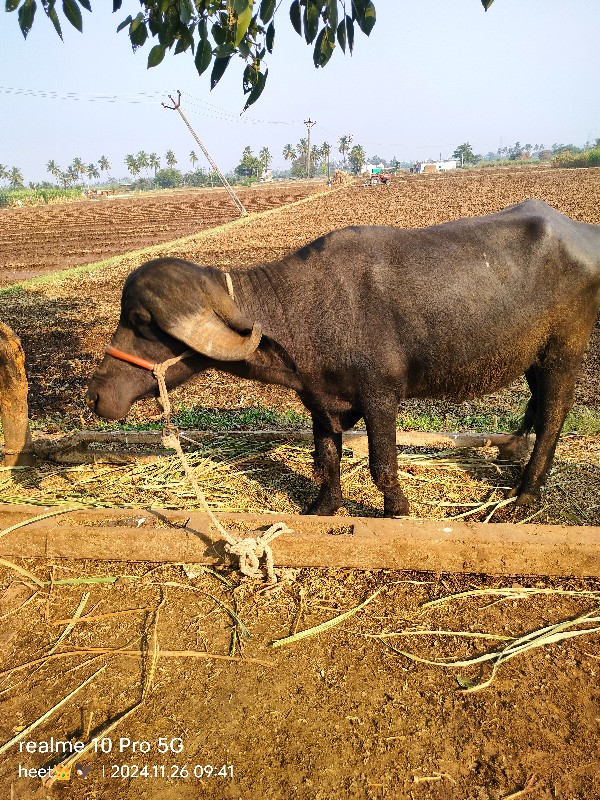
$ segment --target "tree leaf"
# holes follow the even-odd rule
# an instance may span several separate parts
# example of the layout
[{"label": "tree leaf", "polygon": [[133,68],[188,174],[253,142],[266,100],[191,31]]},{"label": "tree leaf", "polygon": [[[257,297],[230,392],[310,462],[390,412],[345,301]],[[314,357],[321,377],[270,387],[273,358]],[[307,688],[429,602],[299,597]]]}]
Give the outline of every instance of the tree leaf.
[{"label": "tree leaf", "polygon": [[67,19],[75,28],[81,32],[83,25],[81,12],[76,0],[63,0],[63,11]]},{"label": "tree leaf", "polygon": [[346,24],[344,18],[339,24],[337,28],[337,36],[338,42],[344,54],[346,50]]},{"label": "tree leaf", "polygon": [[211,74],[211,91],[215,87],[223,75],[228,66],[231,59],[231,55],[226,57],[216,58],[213,67]]},{"label": "tree leaf", "polygon": [[276,4],[276,0],[262,0],[260,7],[260,18],[265,25],[272,17],[275,9]]},{"label": "tree leaf", "polygon": [[350,16],[346,15],[346,27],[348,48],[351,54],[352,53],[354,44],[354,25],[353,21]]},{"label": "tree leaf", "polygon": [[221,45],[225,43],[227,38],[226,30],[218,23],[214,23],[211,29],[211,32],[216,44]]},{"label": "tree leaf", "polygon": [[166,51],[166,46],[158,44],[151,49],[149,53],[147,65],[148,69],[156,66],[161,63],[164,58]]},{"label": "tree leaf", "polygon": [[133,22],[133,18],[130,14],[126,19],[121,22],[117,28],[117,32],[119,32],[129,25]]},{"label": "tree leaf", "polygon": [[331,57],[335,46],[335,34],[332,28],[328,26],[322,29],[317,39],[313,55],[313,60],[316,67],[324,67]]},{"label": "tree leaf", "polygon": [[365,5],[364,10],[360,17],[356,18],[362,32],[368,36],[375,25],[376,19],[376,13],[374,4],[370,0]]},{"label": "tree leaf", "polygon": [[269,53],[273,52],[275,33],[274,23],[272,21],[267,28],[266,37],[266,47]]},{"label": "tree leaf", "polygon": [[185,26],[189,25],[190,22],[194,16],[195,12],[195,7],[191,0],[179,0],[179,18],[182,24]]},{"label": "tree leaf", "polygon": [[315,0],[306,0],[306,4],[304,14],[304,35],[307,43],[312,43],[317,35],[319,27],[320,17],[319,9],[314,1]]},{"label": "tree leaf", "polygon": [[214,55],[218,58],[226,58],[230,57],[235,53],[235,49],[234,45],[230,42],[226,42],[225,44],[217,46],[214,51]]},{"label": "tree leaf", "polygon": [[121,9],[122,4],[122,0],[113,0],[113,13]]},{"label": "tree leaf", "polygon": [[327,17],[329,26],[334,30],[335,30],[338,24],[338,5],[337,0],[327,0]]},{"label": "tree leaf", "polygon": [[12,12],[16,10],[19,6],[20,0],[6,0],[5,6],[5,10],[8,12]]},{"label": "tree leaf", "polygon": [[492,4],[494,0],[482,0],[482,4],[484,8],[485,11],[487,11],[490,7]]},{"label": "tree leaf", "polygon": [[32,28],[36,10],[36,5],[35,0],[25,0],[25,3],[19,8],[18,15],[18,20],[20,28],[25,39]]},{"label": "tree leaf", "polygon": [[52,22],[55,29],[61,40],[63,39],[61,26],[60,21],[55,8],[54,5],[50,5],[44,10]]},{"label": "tree leaf", "polygon": [[243,11],[238,15],[237,20],[236,30],[234,44],[237,47],[239,43],[244,37],[252,19],[252,3],[249,3],[244,11]]},{"label": "tree leaf", "polygon": [[91,12],[92,10],[89,0],[78,0],[79,4],[88,11]]},{"label": "tree leaf", "polygon": [[290,7],[290,18],[295,31],[300,35],[302,35],[301,17],[299,0],[293,0],[293,1]]},{"label": "tree leaf", "polygon": [[260,72],[258,73],[256,82],[248,98],[243,110],[245,111],[251,105],[260,97],[264,88],[268,74],[268,68],[264,74]]},{"label": "tree leaf", "polygon": [[129,37],[134,50],[142,46],[146,41],[148,37],[148,32],[147,27],[144,21],[140,23],[134,20],[130,27]]},{"label": "tree leaf", "polygon": [[197,49],[195,59],[195,63],[199,76],[207,69],[211,62],[213,54],[210,44],[207,38],[200,39]]}]

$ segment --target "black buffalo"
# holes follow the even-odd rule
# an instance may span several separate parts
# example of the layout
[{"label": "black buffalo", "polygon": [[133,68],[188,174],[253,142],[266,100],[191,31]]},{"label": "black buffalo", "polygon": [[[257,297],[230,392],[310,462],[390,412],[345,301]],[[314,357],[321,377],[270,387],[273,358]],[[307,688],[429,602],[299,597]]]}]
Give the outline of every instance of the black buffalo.
[{"label": "black buffalo", "polygon": [[[540,201],[529,200],[493,214],[454,221],[422,229],[358,226],[333,231],[278,261],[231,273],[229,284],[223,271],[167,257],[145,263],[129,275],[124,286],[119,324],[111,341],[114,348],[159,363],[190,348],[195,354],[170,368],[167,384],[175,387],[208,367],[294,389],[312,416],[315,445],[315,473],[322,487],[307,513],[332,514],[342,503],[339,472],[342,434],[363,418],[368,429],[370,472],[383,495],[385,516],[406,515],[409,506],[397,480],[395,430],[398,405],[404,398],[444,398],[460,401],[499,390],[524,373],[532,394],[518,436],[534,428],[537,434],[534,450],[514,492],[521,503],[531,502],[538,495],[552,461],[560,430],[573,401],[576,375],[600,305],[600,226],[573,221]],[[107,354],[89,383],[88,404],[102,417],[116,419],[126,415],[134,401],[156,392],[155,380],[149,371]]]}]

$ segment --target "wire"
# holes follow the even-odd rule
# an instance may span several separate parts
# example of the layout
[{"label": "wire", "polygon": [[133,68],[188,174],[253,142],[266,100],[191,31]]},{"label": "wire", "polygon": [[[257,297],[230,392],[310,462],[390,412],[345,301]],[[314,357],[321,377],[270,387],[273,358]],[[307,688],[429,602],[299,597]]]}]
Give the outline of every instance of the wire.
[{"label": "wire", "polygon": [[103,95],[88,94],[76,92],[64,92],[49,90],[39,90],[23,88],[5,87],[0,86],[0,94],[37,97],[54,100],[61,100],[85,102],[103,102],[137,104],[151,104],[159,102],[165,97],[166,92],[144,92]]}]

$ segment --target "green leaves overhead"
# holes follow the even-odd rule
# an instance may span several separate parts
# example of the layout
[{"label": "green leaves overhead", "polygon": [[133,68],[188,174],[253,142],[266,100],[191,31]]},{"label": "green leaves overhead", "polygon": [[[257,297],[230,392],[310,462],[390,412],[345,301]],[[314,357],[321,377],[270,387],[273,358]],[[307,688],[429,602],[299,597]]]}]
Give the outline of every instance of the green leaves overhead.
[{"label": "green leaves overhead", "polygon": [[[168,53],[176,54],[191,51],[197,72],[200,76],[210,68],[210,85],[213,89],[223,76],[235,54],[246,62],[243,74],[242,88],[246,98],[244,110],[257,101],[264,89],[268,74],[264,61],[267,55],[273,52],[275,40],[275,18],[282,0],[139,0],[140,10],[129,15],[118,24],[117,32],[126,31],[134,51],[151,41],[147,62],[148,69],[159,65]],[[355,24],[368,36],[375,23],[375,8],[372,0],[288,0],[290,20],[294,28],[313,48],[313,61],[316,67],[325,67],[337,46],[344,52],[353,49]],[[6,12],[16,11],[20,28],[25,37],[31,31],[38,3],[62,39],[62,18],[79,31],[83,29],[82,8],[91,11],[91,0],[4,0]],[[113,12],[121,11],[122,0],[112,0]]]},{"label": "green leaves overhead", "polygon": [[[154,40],[148,55],[148,68],[155,67],[163,61],[167,53],[179,54],[188,51],[192,53],[198,74],[202,75],[212,63],[210,79],[211,90],[220,81],[234,54],[246,61],[241,87],[247,96],[244,110],[256,101],[263,91],[268,74],[263,61],[273,51],[275,39],[275,18],[282,0],[138,0],[142,10],[135,16],[129,15],[118,24],[117,33],[126,29],[134,51],[146,44],[148,39]],[[325,67],[337,46],[344,52],[353,52],[356,26],[366,35],[370,35],[376,22],[375,4],[371,0],[291,0],[288,16],[295,31],[313,46],[313,61],[316,67]],[[62,38],[60,10],[69,24],[81,32],[83,28],[82,8],[91,12],[91,0],[3,0],[6,12],[15,12],[23,36],[27,37],[33,25],[39,2],[58,35]],[[113,13],[122,10],[122,0],[113,0]],[[494,0],[480,0],[486,12]]]}]

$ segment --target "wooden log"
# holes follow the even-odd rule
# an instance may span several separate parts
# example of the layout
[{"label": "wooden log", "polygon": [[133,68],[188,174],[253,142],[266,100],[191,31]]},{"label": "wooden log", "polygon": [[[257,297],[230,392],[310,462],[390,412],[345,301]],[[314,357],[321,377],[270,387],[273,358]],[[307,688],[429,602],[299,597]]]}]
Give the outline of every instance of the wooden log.
[{"label": "wooden log", "polygon": [[[119,464],[149,456],[153,458],[166,451],[156,451],[161,444],[161,431],[80,431],[56,440],[44,439],[34,442],[35,451],[38,457],[65,463],[82,463],[106,461]],[[414,431],[397,431],[396,442],[397,446],[412,447],[480,448],[498,447],[501,460],[519,460],[535,442],[535,436],[517,437],[512,434],[474,433],[465,432],[455,433],[430,433]],[[220,433],[192,430],[182,431],[182,444],[186,447],[221,436],[242,437],[256,441],[312,441],[312,432],[308,430],[227,431]],[[358,430],[342,434],[343,446],[352,449],[355,456],[368,456],[368,442],[366,432]],[[90,449],[92,445],[99,445],[101,449],[115,444],[121,447],[138,447],[151,448],[152,452],[142,451],[133,454],[123,450]]]},{"label": "wooden log", "polygon": [[[460,520],[383,519],[379,518],[317,517],[294,515],[225,513],[216,515],[233,535],[244,537],[277,521],[285,522],[294,531],[277,537],[273,545],[276,566],[405,570],[412,571],[478,573],[509,576],[530,575],[577,577],[600,577],[600,527],[465,522]],[[199,512],[148,510],[104,510],[86,509],[31,524],[0,537],[0,557],[58,558],[118,561],[189,562],[215,566],[227,560],[223,545],[206,514]],[[0,506],[0,524],[4,527],[34,516],[40,510],[22,506]]]}]

